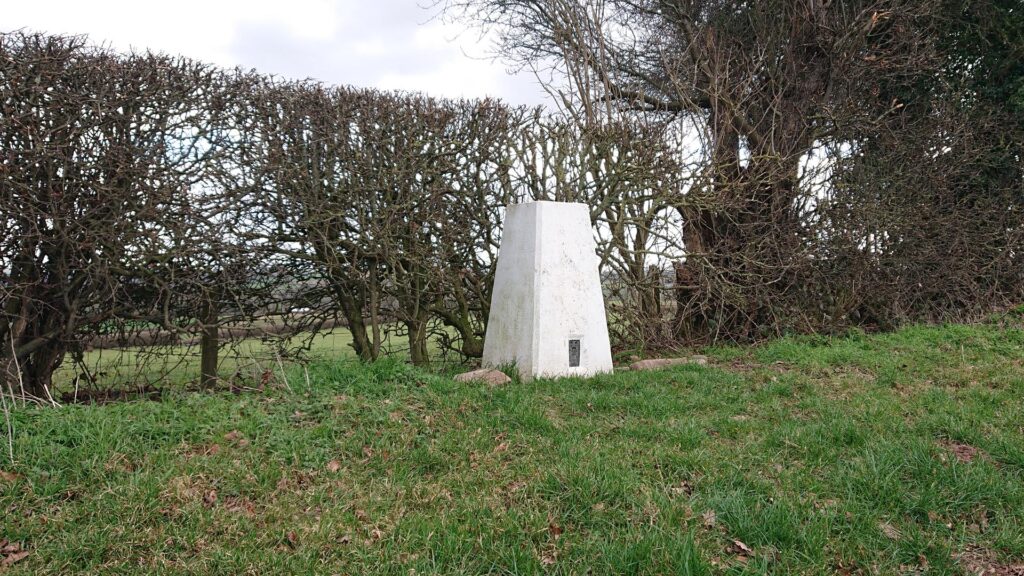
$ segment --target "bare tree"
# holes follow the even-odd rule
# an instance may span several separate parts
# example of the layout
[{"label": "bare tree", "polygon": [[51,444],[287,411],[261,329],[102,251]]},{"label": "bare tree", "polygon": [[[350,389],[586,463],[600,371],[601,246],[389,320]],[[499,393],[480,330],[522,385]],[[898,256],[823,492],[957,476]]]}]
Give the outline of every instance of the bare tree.
[{"label": "bare tree", "polygon": [[[966,169],[985,147],[974,145],[973,154],[937,161],[933,146],[944,138],[966,136],[973,122],[960,105],[971,96],[948,79],[959,56],[948,51],[949,39],[975,33],[970,28],[944,35],[949,19],[960,17],[956,7],[938,0],[838,2],[819,0],[775,0],[766,2],[629,0],[582,2],[575,0],[451,0],[438,3],[448,14],[474,22],[498,34],[501,55],[514,63],[553,70],[566,112],[583,127],[608,122],[619,116],[673,119],[690,130],[690,140],[699,142],[703,157],[700,167],[680,175],[681,188],[665,189],[664,199],[678,214],[686,258],[676,264],[676,338],[756,338],[791,330],[837,329],[867,314],[863,289],[836,308],[812,310],[838,278],[835,248],[827,244],[850,235],[825,214],[840,195],[853,211],[871,210],[873,183],[850,191],[850,172],[870,149],[872,163],[898,166],[914,193],[904,193],[909,214],[915,201],[927,201],[923,183]],[[860,248],[856,266],[873,266],[881,245],[873,241],[887,236],[886,250],[893,250],[900,236],[879,221],[880,233],[851,240]],[[1020,218],[1003,203],[995,219],[1016,229]],[[887,299],[902,303],[915,297],[908,284]],[[977,269],[984,264],[979,255],[963,253],[963,265]],[[880,145],[884,142],[913,141],[914,151]],[[971,305],[952,308],[977,310],[983,299],[971,299]],[[984,242],[999,232],[995,226],[976,240]],[[888,310],[890,320],[916,316]],[[910,217],[897,224],[922,231]],[[1003,302],[1020,293],[1015,289],[1001,292]],[[1003,259],[1017,252],[1001,243]],[[1005,194],[1018,195],[1019,180]],[[926,265],[901,258],[902,266]],[[972,8],[974,16],[996,13]],[[879,275],[870,284],[880,288]]]}]

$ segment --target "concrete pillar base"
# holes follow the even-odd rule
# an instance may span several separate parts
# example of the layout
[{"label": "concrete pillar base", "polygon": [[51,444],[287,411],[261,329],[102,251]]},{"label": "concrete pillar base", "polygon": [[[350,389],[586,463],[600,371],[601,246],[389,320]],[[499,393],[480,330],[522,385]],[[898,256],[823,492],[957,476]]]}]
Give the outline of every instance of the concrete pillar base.
[{"label": "concrete pillar base", "polygon": [[514,364],[523,380],[540,377],[588,376],[613,369],[595,245],[587,206],[583,204],[541,201],[507,206],[483,355],[483,366],[496,367]]}]

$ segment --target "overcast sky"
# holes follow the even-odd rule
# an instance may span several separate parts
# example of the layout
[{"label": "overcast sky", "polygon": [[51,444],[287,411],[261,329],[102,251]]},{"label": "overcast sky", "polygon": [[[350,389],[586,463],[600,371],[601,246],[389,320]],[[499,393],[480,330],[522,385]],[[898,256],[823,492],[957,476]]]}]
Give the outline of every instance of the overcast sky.
[{"label": "overcast sky", "polygon": [[423,7],[426,0],[0,0],[0,31],[23,28],[50,33],[87,34],[94,43],[105,43],[121,51],[148,49],[182,55],[228,67],[240,66],[295,79],[314,78],[327,83],[420,91],[436,96],[463,97],[497,96],[513,104],[543,104],[547,97],[529,71],[511,75],[503,64],[489,59],[490,43],[465,26],[440,22],[434,11]]}]

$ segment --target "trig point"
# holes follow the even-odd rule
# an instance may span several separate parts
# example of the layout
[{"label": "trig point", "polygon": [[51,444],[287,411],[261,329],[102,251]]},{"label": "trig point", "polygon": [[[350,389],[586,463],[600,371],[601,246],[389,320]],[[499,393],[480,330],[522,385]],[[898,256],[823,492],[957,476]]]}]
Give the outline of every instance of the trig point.
[{"label": "trig point", "polygon": [[585,376],[612,371],[612,362],[595,245],[587,206],[579,203],[538,201],[507,206],[485,340],[483,363],[484,367],[499,367],[506,364],[515,364],[523,380],[539,377]]}]

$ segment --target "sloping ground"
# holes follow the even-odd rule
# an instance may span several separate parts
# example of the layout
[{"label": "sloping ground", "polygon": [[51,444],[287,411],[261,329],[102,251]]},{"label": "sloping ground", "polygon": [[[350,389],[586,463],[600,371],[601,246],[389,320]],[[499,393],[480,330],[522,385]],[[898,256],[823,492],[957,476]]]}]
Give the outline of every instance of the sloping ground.
[{"label": "sloping ground", "polygon": [[1024,330],[983,325],[910,328],[894,334],[827,339],[785,339],[761,347],[711,350],[712,366],[504,386],[463,385],[392,362],[363,367],[343,363],[315,365],[306,379],[297,372],[289,389],[238,395],[177,394],[155,401],[51,409],[18,409],[14,415],[16,465],[0,459],[0,556],[8,574],[133,572],[387,574],[476,573],[832,574],[1023,574],[1024,557]]}]

